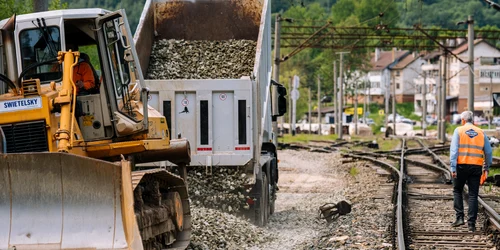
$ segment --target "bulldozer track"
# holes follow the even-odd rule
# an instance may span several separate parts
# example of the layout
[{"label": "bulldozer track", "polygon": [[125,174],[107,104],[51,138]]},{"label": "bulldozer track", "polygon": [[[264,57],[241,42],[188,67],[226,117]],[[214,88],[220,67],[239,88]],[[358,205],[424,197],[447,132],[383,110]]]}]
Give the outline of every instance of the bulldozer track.
[{"label": "bulldozer track", "polygon": [[180,177],[162,169],[150,169],[150,170],[132,171],[132,186],[134,190],[135,212],[137,221],[143,242],[144,249],[163,249],[167,247],[170,249],[186,249],[190,242],[191,230],[191,218],[189,202],[187,190],[184,180]]}]

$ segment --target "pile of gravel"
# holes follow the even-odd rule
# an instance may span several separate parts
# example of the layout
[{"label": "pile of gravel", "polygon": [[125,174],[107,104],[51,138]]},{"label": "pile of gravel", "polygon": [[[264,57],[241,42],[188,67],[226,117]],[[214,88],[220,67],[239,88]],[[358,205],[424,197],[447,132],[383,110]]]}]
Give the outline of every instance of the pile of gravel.
[{"label": "pile of gravel", "polygon": [[212,175],[207,175],[204,167],[195,167],[188,172],[189,194],[194,206],[210,208],[214,208],[228,213],[235,214],[248,210],[249,208],[247,201],[250,197],[248,195],[249,190],[245,190],[243,186],[247,180],[247,176],[239,168],[226,168],[222,167],[218,168],[212,168]]},{"label": "pile of gravel", "polygon": [[147,79],[238,79],[244,76],[250,76],[253,69],[256,52],[256,42],[249,40],[223,40],[219,41],[163,39],[155,42],[153,46],[147,75]]},{"label": "pile of gravel", "polygon": [[191,242],[188,249],[195,250],[222,249],[246,249],[264,242],[272,240],[273,236],[269,232],[265,232],[264,229],[257,227],[248,221],[236,216],[218,210],[201,207],[193,207],[191,211],[192,217],[192,231]]}]

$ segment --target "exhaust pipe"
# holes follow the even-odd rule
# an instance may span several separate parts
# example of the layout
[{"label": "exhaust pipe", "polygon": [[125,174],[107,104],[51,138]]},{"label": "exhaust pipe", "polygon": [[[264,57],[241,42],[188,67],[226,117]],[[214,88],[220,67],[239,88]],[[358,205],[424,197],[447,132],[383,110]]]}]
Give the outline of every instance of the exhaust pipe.
[{"label": "exhaust pipe", "polygon": [[154,150],[141,152],[133,155],[135,163],[139,164],[142,163],[147,163],[161,161],[169,161],[177,165],[182,164],[189,164],[191,160],[190,147],[189,141],[186,139],[172,139],[170,142],[170,147],[166,149],[160,150]]},{"label": "exhaust pipe", "polygon": [[4,46],[5,56],[6,54],[7,75],[9,79],[13,82],[16,88],[15,93],[17,96],[18,92],[19,86],[16,85],[18,76],[16,58],[15,41],[14,37],[14,33],[16,21],[16,15],[14,14],[6,23],[2,28],[0,28],[1,33],[2,37],[2,42]]}]

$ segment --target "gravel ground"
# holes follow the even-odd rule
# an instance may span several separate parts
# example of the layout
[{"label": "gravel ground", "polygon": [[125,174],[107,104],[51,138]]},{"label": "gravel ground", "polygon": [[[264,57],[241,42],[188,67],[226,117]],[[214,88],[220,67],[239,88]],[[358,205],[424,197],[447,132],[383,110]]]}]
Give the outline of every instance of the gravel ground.
[{"label": "gravel ground", "polygon": [[265,230],[274,233],[276,236],[275,240],[257,246],[251,249],[296,249],[301,247],[304,243],[308,242],[313,238],[319,236],[320,231],[326,228],[326,221],[318,219],[318,207],[326,203],[335,203],[345,199],[344,192],[344,188],[346,185],[345,178],[348,174],[342,170],[340,159],[338,154],[333,154],[311,153],[303,151],[284,150],[278,153],[280,162],[279,165],[280,177],[278,185],[280,189],[277,197],[275,213],[271,216],[270,221]]},{"label": "gravel ground", "polygon": [[[279,188],[275,211],[266,227],[260,229],[238,216],[234,212],[219,208],[206,208],[207,203],[195,203],[192,209],[193,219],[193,234],[190,249],[329,249],[389,249],[390,243],[388,232],[392,210],[390,198],[373,199],[373,197],[391,193],[392,183],[386,183],[387,178],[377,174],[374,168],[366,167],[364,162],[342,164],[340,155],[336,153],[328,154],[289,150],[279,151],[280,171]],[[336,203],[345,200],[352,204],[352,213],[340,217],[329,225],[325,220],[319,218],[319,207],[327,203]],[[210,193],[199,188],[208,184],[205,180],[199,180],[196,188],[190,185],[190,193],[198,190],[198,196]],[[238,181],[240,175],[235,172],[229,172],[230,180],[224,182],[230,185]],[[209,189],[218,189],[216,185],[210,184]],[[233,192],[230,196],[237,197],[237,192]],[[387,190],[378,187],[383,184]],[[239,200],[234,197],[228,200]],[[201,175],[195,173],[198,179]]]},{"label": "gravel ground", "polygon": [[308,243],[303,245],[302,249],[390,249],[392,245],[391,242],[390,230],[392,207],[390,196],[392,193],[393,183],[387,183],[387,177],[377,174],[374,168],[368,167],[369,165],[362,162],[345,164],[341,167],[348,175],[343,175],[348,182],[345,192],[346,198],[351,201],[353,206],[350,214],[340,217],[330,225],[321,231],[320,235]]}]

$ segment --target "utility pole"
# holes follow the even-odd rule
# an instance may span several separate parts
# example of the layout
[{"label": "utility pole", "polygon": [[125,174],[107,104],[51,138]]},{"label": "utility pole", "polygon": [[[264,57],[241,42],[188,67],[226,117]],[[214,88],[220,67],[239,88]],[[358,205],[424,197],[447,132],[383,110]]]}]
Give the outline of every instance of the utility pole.
[{"label": "utility pole", "polygon": [[338,136],[339,134],[339,100],[338,102],[339,96],[337,88],[337,79],[336,60],[333,60],[333,85],[333,95],[332,97],[334,101],[334,111],[335,117],[334,115],[335,128],[335,132]]},{"label": "utility pole", "polygon": [[[292,131],[292,101],[290,97],[289,100],[289,113],[288,111],[289,117],[289,134],[293,134]],[[288,89],[289,91],[293,89],[293,77],[290,76],[290,80],[289,82]]]},{"label": "utility pole", "polygon": [[389,78],[389,82],[383,75],[384,73],[382,72],[382,79],[384,79],[385,89],[385,115],[384,128],[388,129],[389,108],[389,104],[390,92],[390,75]]},{"label": "utility pole", "polygon": [[473,27],[474,23],[472,14],[468,18],[467,22],[468,26],[468,58],[469,56],[468,63],[470,68],[469,69],[468,79],[469,89],[468,107],[469,111],[475,112],[474,111],[474,73],[473,75],[474,69],[474,31]]},{"label": "utility pole", "polygon": [[355,96],[354,111],[355,135],[358,135],[358,114],[357,110],[358,106],[358,100],[357,85],[357,81],[355,81],[354,83],[355,87],[354,85]]},{"label": "utility pole", "polygon": [[320,77],[318,74],[317,78],[318,90],[318,109],[317,107],[318,115],[318,126],[319,124],[318,130],[318,134],[321,135],[321,129],[322,131],[321,122],[322,124],[321,119],[321,84]]},{"label": "utility pole", "polygon": [[[281,15],[277,14],[275,22],[275,26],[274,55],[274,63],[273,72],[274,76],[273,77],[275,81],[279,83],[280,64],[281,60],[280,51],[280,39],[281,19]],[[278,134],[278,123],[280,123],[283,131],[284,127],[283,116],[282,116],[278,118],[278,122],[272,122],[273,133],[276,135]],[[275,145],[277,145],[276,136],[274,136],[273,141]]]},{"label": "utility pole", "polygon": [[366,107],[367,101],[367,95],[366,82],[364,79],[363,84],[364,93],[363,104],[363,121],[366,125],[367,120],[366,122],[366,111],[367,105]]},{"label": "utility pole", "polygon": [[444,72],[443,65],[443,61],[441,60],[439,60],[439,80],[437,86],[436,94],[437,100],[437,105],[435,105],[435,109],[437,114],[437,122],[438,136],[438,140],[442,140],[441,135],[441,106],[440,106],[442,101],[441,98],[441,90],[443,83],[443,70]]},{"label": "utility pole", "polygon": [[391,77],[393,81],[393,87],[392,106],[393,124],[393,135],[396,135],[396,84],[394,75],[392,71],[391,72]]},{"label": "utility pole", "polygon": [[446,140],[446,113],[447,115],[446,108],[446,96],[447,76],[447,67],[448,53],[445,53],[444,57],[444,61],[443,63],[444,65],[442,86],[441,105],[441,116],[442,120],[441,121],[441,128],[440,130],[441,134],[441,139],[445,144]]},{"label": "utility pole", "polygon": [[312,115],[311,106],[311,102],[312,104],[311,97],[311,89],[312,88],[308,87],[308,116],[309,130],[308,130],[310,135],[311,133],[312,135],[311,122]]},{"label": "utility pole", "polygon": [[492,73],[494,72],[490,71],[490,89],[489,87],[490,91],[490,102],[489,111],[490,109],[489,116],[489,124],[488,129],[491,129],[492,115],[493,117],[492,110],[493,105],[492,94]]},{"label": "utility pole", "polygon": [[423,111],[422,116],[422,120],[423,136],[426,137],[426,131],[427,123],[426,119],[427,113],[427,98],[426,100],[427,90],[426,80],[427,74],[425,70],[424,73],[424,79],[423,86],[422,101]]},{"label": "utility pole", "polygon": [[339,139],[343,140],[343,125],[342,127],[343,119],[343,87],[344,83],[343,74],[343,55],[351,52],[337,52],[337,54],[340,54],[340,62],[339,75],[340,79],[339,88],[340,95],[339,102],[339,117],[340,115],[339,124],[339,128],[340,126],[339,133]]},{"label": "utility pole", "polygon": [[34,12],[40,12],[47,11],[48,9],[48,0],[34,0],[33,2]]}]

